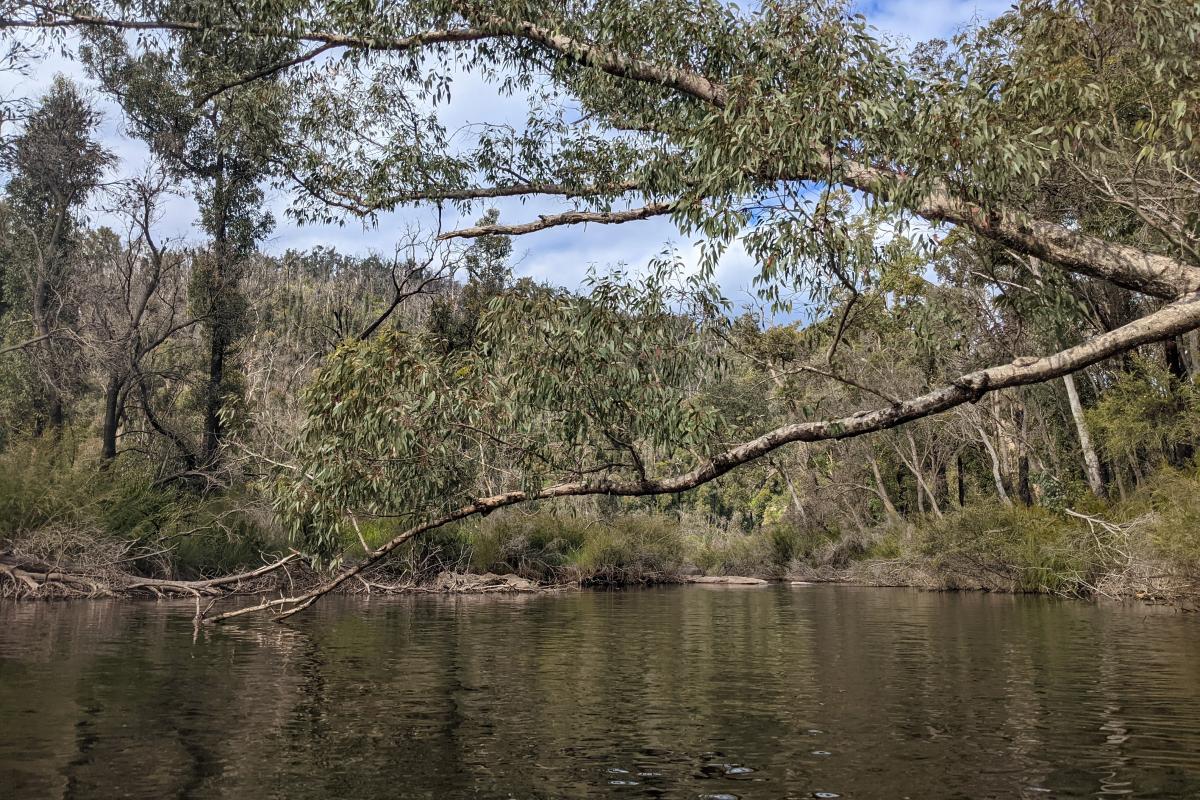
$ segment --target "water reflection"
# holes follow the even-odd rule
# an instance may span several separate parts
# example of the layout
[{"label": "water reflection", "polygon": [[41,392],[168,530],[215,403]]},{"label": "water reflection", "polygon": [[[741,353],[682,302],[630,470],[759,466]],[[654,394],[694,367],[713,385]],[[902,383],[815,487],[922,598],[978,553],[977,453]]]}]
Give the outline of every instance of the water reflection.
[{"label": "water reflection", "polygon": [[15,797],[359,798],[410,797],[955,797],[1200,797],[1200,620],[1170,613],[1024,598],[824,587],[776,587],[594,593],[548,596],[333,600],[288,627],[265,622],[193,632],[190,607],[165,603],[21,604],[0,607],[0,783]]}]

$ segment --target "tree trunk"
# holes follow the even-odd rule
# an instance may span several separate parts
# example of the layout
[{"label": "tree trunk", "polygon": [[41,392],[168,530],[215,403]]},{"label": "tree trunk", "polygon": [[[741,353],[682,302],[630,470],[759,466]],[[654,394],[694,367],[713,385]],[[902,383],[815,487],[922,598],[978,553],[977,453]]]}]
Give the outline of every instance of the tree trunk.
[{"label": "tree trunk", "polygon": [[1018,497],[1023,505],[1030,507],[1033,503],[1033,495],[1030,483],[1030,461],[1028,452],[1027,433],[1027,421],[1023,396],[1018,395],[1014,398],[1013,411],[1013,420],[1015,431],[1014,442],[1016,449],[1016,489]]},{"label": "tree trunk", "polygon": [[1063,377],[1067,392],[1071,414],[1074,421],[1082,452],[1085,470],[1085,474],[1089,487],[1095,496],[1104,497],[1106,492],[1101,469],[1100,461],[1093,445],[1072,373]]},{"label": "tree trunk", "polygon": [[1006,506],[1012,506],[1012,502],[1008,495],[1005,487],[1001,470],[1001,463],[997,452],[986,432],[980,425],[976,424],[977,431],[991,461],[993,477],[998,497],[1002,504]]},{"label": "tree trunk", "polygon": [[1127,450],[1127,458],[1130,465],[1132,474],[1134,479],[1134,488],[1140,487],[1144,483],[1145,477],[1138,454],[1135,449]]},{"label": "tree trunk", "polygon": [[966,501],[966,488],[964,470],[964,466],[961,449],[955,453],[956,488],[957,494],[957,503],[960,508],[965,507]]},{"label": "tree trunk", "polygon": [[1172,375],[1182,382],[1188,381],[1188,371],[1184,361],[1178,338],[1172,337],[1164,340],[1164,355],[1166,364]]},{"label": "tree trunk", "polygon": [[900,515],[890,498],[885,484],[882,479],[877,459],[873,455],[868,457],[876,487],[876,492],[884,507],[886,513],[889,518],[895,520],[899,519]]},{"label": "tree trunk", "polygon": [[220,414],[222,405],[221,386],[223,380],[226,349],[222,332],[213,330],[210,337],[208,372],[208,384],[205,397],[203,428],[202,456],[204,463],[210,465],[216,462],[222,434]]},{"label": "tree trunk", "polygon": [[1186,334],[1186,338],[1188,357],[1189,378],[1194,381],[1200,373],[1200,331],[1196,330],[1192,330]]},{"label": "tree trunk", "polygon": [[797,491],[789,473],[773,460],[768,460],[771,465],[784,480],[789,492],[793,508],[797,513],[801,519],[807,521],[807,513]]},{"label": "tree trunk", "polygon": [[120,413],[120,389],[121,383],[117,377],[113,376],[109,380],[105,390],[105,402],[101,436],[101,458],[106,461],[112,460],[117,455],[117,437]]},{"label": "tree trunk", "polygon": [[940,506],[948,505],[950,501],[949,490],[949,483],[946,464],[943,462],[938,463],[934,473],[934,489],[937,502]]},{"label": "tree trunk", "polygon": [[61,432],[65,424],[65,413],[63,404],[60,396],[57,390],[52,387],[49,389],[51,396],[48,401],[47,422],[52,434],[57,437]]},{"label": "tree trunk", "polygon": [[[58,360],[55,356],[52,329],[48,315],[51,288],[45,280],[37,279],[33,287],[31,305],[35,333],[40,342],[38,346],[43,350],[44,364],[42,365],[45,370],[53,370]],[[65,414],[62,399],[58,388],[53,380],[47,379],[43,387],[46,394],[45,426],[35,424],[35,432],[40,437],[47,428],[52,436],[56,437],[60,434],[65,422]]]},{"label": "tree trunk", "polygon": [[936,517],[942,518],[943,514],[937,500],[935,493],[923,474],[922,463],[918,456],[916,445],[910,429],[906,429],[905,434],[913,461],[908,465],[917,483],[918,507],[923,512],[923,505],[921,501],[922,493],[928,500],[932,511]]},{"label": "tree trunk", "polygon": [[205,466],[214,466],[217,460],[223,432],[220,415],[223,400],[222,389],[228,345],[230,324],[227,297],[230,276],[228,229],[228,205],[223,154],[218,152],[216,161],[213,200],[215,219],[213,227],[214,275],[210,291],[214,293],[210,300],[209,312],[213,317],[209,323],[208,383],[206,389],[203,418],[202,458]]},{"label": "tree trunk", "polygon": [[[1172,376],[1178,380],[1181,385],[1186,386],[1190,379],[1177,336],[1164,340],[1164,353],[1166,364]],[[1185,467],[1192,459],[1194,455],[1194,447],[1190,441],[1178,441],[1168,444],[1166,455],[1172,466],[1179,468]]]}]

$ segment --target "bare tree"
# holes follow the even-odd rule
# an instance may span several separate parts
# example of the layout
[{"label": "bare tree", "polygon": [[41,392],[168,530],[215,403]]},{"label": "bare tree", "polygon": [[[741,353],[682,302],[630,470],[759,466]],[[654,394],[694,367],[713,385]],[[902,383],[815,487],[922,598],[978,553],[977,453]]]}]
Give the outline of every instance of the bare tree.
[{"label": "bare tree", "polygon": [[[104,401],[101,428],[101,457],[106,460],[117,456],[119,430],[133,392],[142,393],[148,379],[147,364],[156,350],[197,322],[188,316],[187,301],[188,264],[185,255],[157,238],[155,230],[164,196],[172,190],[170,180],[162,171],[151,169],[143,177],[122,182],[111,194],[112,211],[125,220],[128,228],[120,235],[106,230],[95,234],[86,257],[88,264],[86,303],[81,312],[81,336],[103,388]],[[152,425],[158,420],[151,412]]]}]

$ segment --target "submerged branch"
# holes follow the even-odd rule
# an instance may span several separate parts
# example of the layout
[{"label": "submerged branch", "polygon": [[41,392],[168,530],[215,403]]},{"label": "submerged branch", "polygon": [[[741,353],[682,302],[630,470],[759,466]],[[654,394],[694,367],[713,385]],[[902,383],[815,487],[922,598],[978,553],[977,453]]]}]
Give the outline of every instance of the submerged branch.
[{"label": "submerged branch", "polygon": [[203,595],[219,596],[226,593],[225,588],[263,577],[280,569],[302,557],[299,552],[294,551],[288,555],[254,569],[235,574],[200,580],[178,580],[146,578],[105,570],[35,564],[0,553],[0,575],[9,579],[16,587],[16,595],[40,596],[45,588],[54,587],[69,594],[82,594],[90,597],[120,594],[148,594],[157,597],[170,594],[199,597]]}]

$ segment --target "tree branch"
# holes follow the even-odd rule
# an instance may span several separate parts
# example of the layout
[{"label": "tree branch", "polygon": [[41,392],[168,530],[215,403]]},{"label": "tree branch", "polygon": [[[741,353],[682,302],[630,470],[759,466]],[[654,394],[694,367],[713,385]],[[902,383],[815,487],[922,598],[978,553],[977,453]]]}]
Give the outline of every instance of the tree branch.
[{"label": "tree branch", "polygon": [[516,36],[537,44],[581,66],[597,69],[608,74],[640,82],[665,86],[718,107],[724,107],[728,100],[728,91],[726,87],[698,73],[685,69],[657,64],[643,59],[633,58],[608,48],[590,44],[527,21],[508,21],[496,16],[489,16],[487,22],[498,36]]},{"label": "tree branch", "polygon": [[331,186],[321,186],[299,174],[288,164],[279,159],[273,162],[305,193],[323,203],[361,216],[407,204],[422,202],[437,203],[533,196],[538,195],[570,198],[583,197],[614,197],[644,189],[644,183],[633,179],[606,185],[573,185],[550,182],[535,182],[486,186],[431,186],[426,188],[387,195],[376,199],[364,197],[356,193]]},{"label": "tree branch", "polygon": [[911,399],[882,408],[832,420],[788,424],[719,454],[689,472],[661,479],[623,481],[608,479],[559,483],[536,492],[514,491],[483,498],[439,517],[410,528],[377,548],[364,561],[343,569],[317,587],[301,595],[279,598],[205,618],[206,623],[215,623],[257,611],[280,609],[277,619],[284,619],[305,609],[349,579],[376,564],[406,542],[426,532],[469,517],[533,500],[589,495],[637,496],[680,493],[714,480],[741,465],[762,457],[789,443],[847,439],[890,428],[954,408],[996,390],[1058,378],[1135,347],[1157,341],[1200,327],[1200,294],[1193,294],[1131,323],[1050,356],[1018,359],[1012,363],[964,374],[951,383]]},{"label": "tree branch", "polygon": [[[719,108],[725,108],[730,96],[726,86],[695,72],[628,56],[604,46],[587,43],[531,22],[486,16],[479,27],[436,29],[403,37],[381,38],[247,26],[209,25],[195,21],[129,20],[84,15],[31,3],[43,16],[31,20],[10,18],[0,19],[0,28],[46,28],[84,26],[100,26],[128,30],[154,30],[192,32],[212,31],[262,37],[274,37],[370,50],[405,51],[428,44],[474,42],[500,38],[516,38],[530,41],[571,62],[629,80],[665,86]],[[1027,220],[1012,209],[984,209],[955,197],[947,188],[935,186],[909,210],[927,219],[963,225],[982,236],[1071,271],[1106,280],[1122,287],[1166,299],[1174,299],[1200,290],[1200,270],[1178,260],[1089,236],[1052,221]],[[868,166],[814,143],[813,157],[842,168],[837,182],[876,196],[886,196],[890,190],[910,179],[896,170]],[[786,180],[828,180],[827,174],[795,174],[776,176]]]},{"label": "tree branch", "polygon": [[312,60],[321,54],[339,46],[332,43],[324,43],[292,58],[279,61],[225,83],[210,91],[197,100],[194,104],[197,109],[225,92],[235,88],[270,76],[295,66]]},{"label": "tree branch", "polygon": [[539,216],[538,221],[515,225],[504,225],[498,224],[477,226],[446,232],[437,237],[442,240],[454,238],[472,238],[490,235],[521,235],[560,226],[589,223],[604,224],[618,224],[672,213],[676,206],[672,203],[656,203],[623,211],[607,212],[589,212],[575,210],[557,214]]},{"label": "tree branch", "polygon": [[59,334],[59,331],[51,331],[48,333],[37,336],[18,343],[0,348],[0,355],[23,349],[54,337]]},{"label": "tree branch", "polygon": [[[930,221],[943,221],[961,225],[986,238],[1069,271],[1108,281],[1121,287],[1164,299],[1175,299],[1200,290],[1200,270],[1175,259],[1073,230],[1058,223],[1028,218],[1010,209],[985,209],[957,198],[944,188],[935,187],[909,210]],[[851,160],[844,160],[839,180],[846,185],[875,196],[885,196],[911,179],[894,171],[869,167]],[[811,176],[792,176],[797,180],[811,179]]]}]

